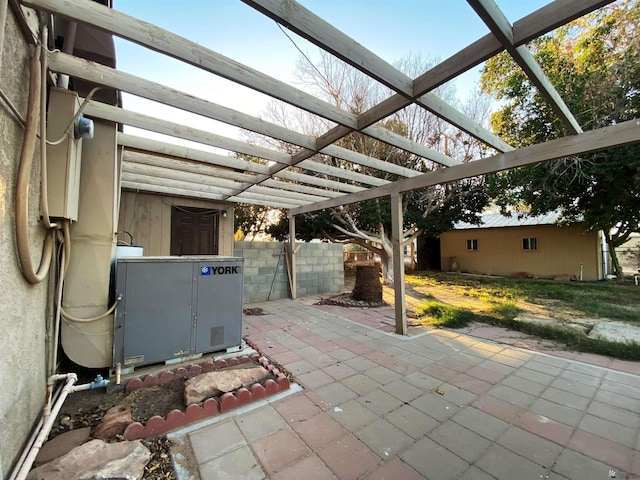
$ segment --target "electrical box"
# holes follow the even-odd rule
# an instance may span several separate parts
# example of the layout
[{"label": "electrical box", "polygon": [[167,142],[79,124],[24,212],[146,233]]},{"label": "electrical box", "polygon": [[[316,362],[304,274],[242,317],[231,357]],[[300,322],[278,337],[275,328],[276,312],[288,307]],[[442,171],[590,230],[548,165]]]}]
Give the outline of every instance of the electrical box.
[{"label": "electrical box", "polygon": [[179,359],[199,354],[218,351],[240,346],[242,339],[243,258],[215,256],[187,256],[183,257],[125,257],[117,260],[116,295],[120,299],[117,306],[114,324],[114,365],[120,363],[123,368],[127,368]]},{"label": "electrical box", "polygon": [[49,216],[55,218],[64,218],[76,221],[78,216],[78,207],[81,159],[81,139],[76,139],[74,135],[74,125],[68,128],[80,106],[78,95],[74,91],[58,88],[51,88],[49,97],[47,121],[47,140],[55,142],[65,135],[64,141],[57,145],[47,145],[47,181]]}]

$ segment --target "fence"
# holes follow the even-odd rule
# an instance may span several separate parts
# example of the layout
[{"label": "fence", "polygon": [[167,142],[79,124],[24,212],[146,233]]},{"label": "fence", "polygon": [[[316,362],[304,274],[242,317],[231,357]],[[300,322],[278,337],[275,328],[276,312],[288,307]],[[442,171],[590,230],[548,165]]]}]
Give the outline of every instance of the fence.
[{"label": "fence", "polygon": [[[252,303],[290,297],[290,290],[286,264],[284,244],[279,242],[235,242],[234,246],[235,256],[244,257],[244,303]],[[320,294],[341,292],[344,288],[344,276],[343,249],[342,245],[326,243],[298,243],[299,249],[296,255],[297,293],[298,297]]]}]

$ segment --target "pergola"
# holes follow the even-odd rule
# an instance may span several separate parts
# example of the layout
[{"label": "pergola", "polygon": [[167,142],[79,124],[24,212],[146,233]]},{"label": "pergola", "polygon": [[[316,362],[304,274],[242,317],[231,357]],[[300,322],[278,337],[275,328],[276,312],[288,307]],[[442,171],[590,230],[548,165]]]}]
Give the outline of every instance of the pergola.
[{"label": "pergola", "polygon": [[[260,164],[120,132],[117,142],[124,148],[121,188],[229,202],[263,205],[286,209],[291,220],[292,295],[295,299],[295,215],[381,197],[391,197],[393,230],[396,319],[396,333],[406,334],[402,251],[402,192],[640,141],[640,119],[584,132],[527,48],[526,43],[614,0],[556,0],[511,24],[493,0],[466,0],[491,31],[416,78],[412,79],[294,0],[241,0],[258,11],[391,89],[394,94],[357,116],[312,95],[175,34],[102,5],[86,0],[20,0],[22,4],[104,31],[255,90],[325,119],[337,125],[316,138],[145,79],[59,51],[47,53],[49,70],[165,104],[294,145],[298,151],[289,154],[91,100],[86,104],[86,115],[264,159],[268,163]],[[511,55],[571,132],[569,136],[524,148],[516,149],[436,96],[432,91],[504,50]],[[414,103],[487,145],[496,154],[464,164],[444,154],[381,127],[379,121]],[[340,147],[335,143],[355,131],[442,166],[427,174]],[[400,180],[390,181],[358,173],[356,169],[340,169],[319,161],[320,154],[399,176]]]}]

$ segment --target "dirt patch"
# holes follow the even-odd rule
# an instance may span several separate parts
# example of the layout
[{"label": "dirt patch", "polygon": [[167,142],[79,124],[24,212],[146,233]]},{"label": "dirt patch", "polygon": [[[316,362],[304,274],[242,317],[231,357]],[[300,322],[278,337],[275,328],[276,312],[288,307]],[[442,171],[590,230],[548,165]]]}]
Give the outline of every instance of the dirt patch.
[{"label": "dirt patch", "polygon": [[262,308],[257,307],[255,308],[247,308],[243,309],[243,313],[244,315],[253,316],[261,316],[269,314],[262,309]]},{"label": "dirt patch", "polygon": [[[164,384],[139,389],[127,394],[123,392],[115,392],[107,393],[105,388],[77,392],[70,395],[64,403],[50,434],[49,440],[66,431],[80,428],[89,427],[93,430],[99,425],[108,410],[117,405],[130,406],[133,421],[144,424],[152,417],[157,415],[163,417],[173,410],[185,411],[184,394],[185,378],[176,378]],[[152,453],[152,457],[145,469],[143,480],[171,480],[176,478],[171,458],[171,448],[174,444],[164,436],[153,437],[142,441]],[[227,370],[253,367],[259,364],[252,362],[225,368]],[[109,441],[115,442],[123,440],[122,435],[117,435]],[[269,379],[275,380],[274,374],[270,374],[261,381],[262,384]],[[289,372],[283,371],[288,378],[293,379]]]},{"label": "dirt patch", "polygon": [[334,305],[346,307],[365,308],[372,308],[384,306],[388,304],[383,301],[379,301],[357,300],[353,298],[351,293],[342,293],[325,298],[323,298],[315,304],[318,305]]}]

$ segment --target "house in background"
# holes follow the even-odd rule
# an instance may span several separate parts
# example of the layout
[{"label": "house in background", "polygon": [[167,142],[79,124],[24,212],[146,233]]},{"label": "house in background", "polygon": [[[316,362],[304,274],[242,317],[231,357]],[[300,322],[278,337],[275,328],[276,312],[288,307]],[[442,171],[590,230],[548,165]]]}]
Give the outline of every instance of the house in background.
[{"label": "house in background", "polygon": [[482,215],[482,222],[478,225],[462,222],[455,225],[455,229],[441,234],[441,263],[443,271],[454,271],[479,274],[511,276],[530,276],[538,278],[567,278],[588,281],[600,280],[605,276],[602,235],[598,232],[585,232],[583,222],[578,222],[567,225],[557,224],[561,213],[553,212],[542,216],[505,215],[493,213]]}]

